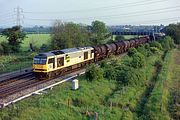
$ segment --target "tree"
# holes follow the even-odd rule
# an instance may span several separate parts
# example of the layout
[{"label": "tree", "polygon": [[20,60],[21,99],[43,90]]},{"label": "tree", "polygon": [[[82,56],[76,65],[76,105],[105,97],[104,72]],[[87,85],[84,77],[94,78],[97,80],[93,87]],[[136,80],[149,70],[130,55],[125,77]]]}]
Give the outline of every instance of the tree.
[{"label": "tree", "polygon": [[85,27],[83,26],[78,25],[80,24],[70,23],[72,22],[68,23],[64,23],[60,21],[56,21],[53,26],[52,29],[51,37],[52,41],[51,40],[52,49],[61,49],[73,47],[78,47],[87,45],[88,39],[88,33]]},{"label": "tree", "polygon": [[20,45],[26,36],[26,34],[25,33],[21,31],[21,27],[19,26],[15,26],[11,28],[8,28],[2,31],[2,35],[3,35],[7,38],[9,46],[11,50],[11,52],[19,52],[20,50]]},{"label": "tree", "polygon": [[164,30],[166,34],[167,35],[171,36],[174,40],[174,43],[179,44],[180,44],[180,23],[176,23],[178,24],[171,24],[166,27],[165,28]]},{"label": "tree", "polygon": [[104,23],[100,21],[96,21],[98,20],[92,22],[92,32],[95,36],[94,35],[93,40],[94,44],[100,44],[102,39],[103,40],[104,40],[107,32],[108,31],[106,26],[105,23]]}]

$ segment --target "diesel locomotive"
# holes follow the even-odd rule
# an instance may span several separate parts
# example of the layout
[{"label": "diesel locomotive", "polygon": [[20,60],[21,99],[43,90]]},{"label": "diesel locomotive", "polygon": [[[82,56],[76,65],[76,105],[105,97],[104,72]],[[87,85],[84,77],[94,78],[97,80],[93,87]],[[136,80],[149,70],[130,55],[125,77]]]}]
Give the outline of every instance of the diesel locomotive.
[{"label": "diesel locomotive", "polygon": [[105,44],[89,47],[70,48],[66,49],[52,51],[44,53],[41,53],[35,56],[33,62],[33,71],[35,75],[39,78],[50,78],[54,76],[61,75],[62,75],[67,72],[70,71],[86,66],[88,64],[99,61],[110,56],[111,55],[118,55],[125,52],[130,48],[139,46],[140,44],[144,44],[151,41],[151,40],[148,35],[143,37],[131,39],[127,41],[117,41],[109,44]]}]

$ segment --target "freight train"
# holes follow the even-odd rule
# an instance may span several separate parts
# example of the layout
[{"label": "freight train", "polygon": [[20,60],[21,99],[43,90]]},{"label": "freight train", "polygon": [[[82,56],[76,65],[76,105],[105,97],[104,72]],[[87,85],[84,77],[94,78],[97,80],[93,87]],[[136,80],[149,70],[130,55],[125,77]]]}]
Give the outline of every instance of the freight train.
[{"label": "freight train", "polygon": [[88,64],[99,61],[110,56],[111,55],[118,55],[127,51],[128,51],[129,48],[136,47],[142,44],[144,44],[151,41],[150,37],[149,36],[145,36],[143,37],[131,39],[127,41],[118,41],[108,44],[104,44],[90,47],[67,48],[69,49],[67,49],[57,50],[39,54],[34,57],[33,66],[33,71],[36,77],[37,76],[39,78],[50,78],[58,75],[62,75],[67,72],[70,71],[86,66]]}]

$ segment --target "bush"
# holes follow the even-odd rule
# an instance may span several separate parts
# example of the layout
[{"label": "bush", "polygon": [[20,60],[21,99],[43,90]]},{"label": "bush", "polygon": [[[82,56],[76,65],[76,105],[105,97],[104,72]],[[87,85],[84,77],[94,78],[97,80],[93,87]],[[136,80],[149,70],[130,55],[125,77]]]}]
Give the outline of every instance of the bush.
[{"label": "bush", "polygon": [[118,68],[118,71],[119,75],[118,73],[116,80],[121,84],[128,85],[132,85],[132,86],[136,85],[141,84],[141,81],[145,79],[145,74],[142,72],[141,72],[138,70],[128,66],[123,65]]},{"label": "bush", "polygon": [[134,55],[136,52],[137,54],[137,50],[134,48],[130,48],[128,51],[128,56],[130,56],[130,57]]},{"label": "bush", "polygon": [[174,42],[172,38],[168,36],[166,37],[160,41],[161,44],[164,50],[169,50],[173,48],[174,48]]},{"label": "bush", "polygon": [[161,44],[159,42],[155,41],[154,41],[150,43],[150,47],[155,47],[161,50],[162,48]]},{"label": "bush", "polygon": [[139,53],[135,53],[132,57],[132,61],[131,61],[130,65],[135,68],[142,68],[145,64],[145,56],[144,58],[143,54]]},{"label": "bush", "polygon": [[6,42],[2,42],[1,44],[2,48],[4,54],[8,54],[12,52],[11,50],[11,46]]},{"label": "bush", "polygon": [[97,64],[93,64],[91,65],[87,68],[86,77],[87,79],[91,81],[103,79],[103,73],[104,73],[103,69],[96,65]]},{"label": "bush", "polygon": [[148,52],[150,48],[148,48],[146,49],[144,45],[140,45],[139,47],[138,45],[137,51],[145,56],[148,56]]},{"label": "bush", "polygon": [[150,51],[154,54],[159,54],[160,52],[160,50],[156,47],[150,47]]}]

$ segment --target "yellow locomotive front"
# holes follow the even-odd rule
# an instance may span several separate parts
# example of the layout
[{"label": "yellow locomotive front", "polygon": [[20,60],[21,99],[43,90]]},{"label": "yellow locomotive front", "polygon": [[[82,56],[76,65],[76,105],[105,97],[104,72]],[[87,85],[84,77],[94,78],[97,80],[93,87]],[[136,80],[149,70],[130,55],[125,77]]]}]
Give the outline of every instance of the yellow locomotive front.
[{"label": "yellow locomotive front", "polygon": [[33,71],[36,77],[43,78],[47,78],[49,76],[49,72],[52,71],[55,65],[54,54],[48,53],[44,53],[37,55],[34,57],[33,64]]}]

